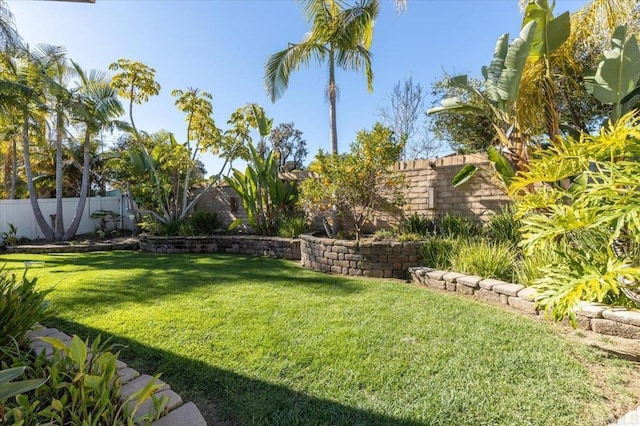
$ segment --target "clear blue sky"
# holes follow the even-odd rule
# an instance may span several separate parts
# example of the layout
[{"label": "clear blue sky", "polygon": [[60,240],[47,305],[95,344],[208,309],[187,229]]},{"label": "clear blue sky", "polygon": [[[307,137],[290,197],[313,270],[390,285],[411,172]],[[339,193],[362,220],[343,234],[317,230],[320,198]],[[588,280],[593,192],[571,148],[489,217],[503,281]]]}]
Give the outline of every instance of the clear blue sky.
[{"label": "clear blue sky", "polygon": [[[295,0],[156,0],[98,0],[93,4],[41,1],[16,0],[7,2],[15,17],[17,29],[28,44],[46,43],[65,46],[69,56],[86,69],[108,69],[108,65],[119,58],[127,58],[144,63],[156,69],[156,78],[162,87],[161,94],[135,110],[136,125],[149,132],[165,129],[174,132],[180,141],[185,138],[186,128],[183,115],[176,108],[170,93],[175,88],[197,87],[213,94],[214,117],[218,126],[225,129],[227,119],[233,111],[249,102],[256,102],[264,107],[274,123],[293,122],[304,134],[310,152],[309,161],[319,148],[329,150],[328,104],[324,95],[327,77],[327,68],[313,65],[292,75],[289,88],[283,97],[273,105],[266,96],[262,80],[264,63],[269,55],[286,47],[287,43],[300,41],[308,27]],[[367,93],[364,75],[353,72],[339,72],[338,134],[340,151],[347,150],[357,131],[372,126],[377,120],[377,108],[382,105],[396,82],[409,76],[427,88],[444,71],[479,75],[481,66],[490,62],[497,37],[506,32],[513,38],[517,35],[522,20],[517,0],[409,0],[406,13],[397,15],[392,0],[383,0],[375,29],[373,47],[374,93]],[[585,2],[581,0],[557,0],[556,14],[577,9]],[[203,158],[209,173],[216,173],[221,163],[209,156]]]}]

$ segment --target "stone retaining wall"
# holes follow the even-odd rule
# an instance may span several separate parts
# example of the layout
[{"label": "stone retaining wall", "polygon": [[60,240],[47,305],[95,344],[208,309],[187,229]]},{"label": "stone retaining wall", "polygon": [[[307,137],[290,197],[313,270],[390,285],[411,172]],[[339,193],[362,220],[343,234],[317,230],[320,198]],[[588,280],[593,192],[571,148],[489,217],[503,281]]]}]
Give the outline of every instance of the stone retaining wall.
[{"label": "stone retaining wall", "polygon": [[420,246],[420,242],[359,242],[317,237],[310,235],[302,235],[300,248],[302,266],[319,271],[346,275],[385,278],[394,278],[407,279],[407,269],[419,265],[419,258],[418,251]]},{"label": "stone retaining wall", "polygon": [[[142,375],[137,371],[129,367],[123,362],[117,359],[117,374],[122,385],[120,396],[120,401],[125,401],[137,391],[143,388],[151,381],[160,387],[154,392],[154,397],[160,398],[168,397],[164,412],[158,414],[151,400],[144,401],[138,409],[135,416],[143,416],[148,414],[154,417],[160,414],[160,418],[150,424],[153,426],[172,426],[179,425],[206,426],[206,422],[197,407],[193,402],[184,403],[181,397],[171,389],[167,383],[147,375]],[[33,331],[28,334],[29,343],[32,350],[37,356],[44,351],[46,359],[51,359],[54,353],[54,348],[48,343],[43,341],[39,337],[48,337],[57,339],[70,348],[72,337],[53,328],[42,328]],[[128,408],[132,409],[137,403],[137,398],[127,403]]]},{"label": "stone retaining wall", "polygon": [[[510,306],[524,313],[532,315],[545,315],[539,312],[534,301],[536,295],[535,290],[520,285],[493,279],[484,279],[480,277],[433,269],[425,267],[414,267],[409,269],[409,279],[416,283],[438,289],[469,295]],[[602,304],[586,302],[580,302],[576,315],[577,327],[581,329],[588,330],[601,334],[616,336],[632,339],[640,339],[640,311],[631,311],[621,307],[613,307]]]},{"label": "stone retaining wall", "polygon": [[141,236],[139,241],[141,251],[156,253],[227,253],[253,255],[292,260],[297,260],[301,259],[300,240],[275,237],[269,237],[249,235],[215,235],[203,237],[175,237]]}]

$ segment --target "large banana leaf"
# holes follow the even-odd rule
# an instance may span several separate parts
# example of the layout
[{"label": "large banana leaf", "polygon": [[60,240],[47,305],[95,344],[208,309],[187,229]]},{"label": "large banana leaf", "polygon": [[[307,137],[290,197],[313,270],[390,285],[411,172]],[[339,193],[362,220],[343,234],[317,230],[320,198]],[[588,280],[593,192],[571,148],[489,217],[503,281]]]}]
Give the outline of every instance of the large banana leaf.
[{"label": "large banana leaf", "polygon": [[452,181],[453,187],[457,187],[463,184],[469,180],[479,170],[477,166],[470,164],[466,164],[456,175]]},{"label": "large banana leaf", "polygon": [[494,147],[490,147],[487,152],[489,160],[493,163],[495,169],[498,175],[505,185],[508,187],[511,183],[516,174],[515,170],[509,161],[506,156],[505,156]]},{"label": "large banana leaf", "polygon": [[487,97],[494,102],[500,102],[501,98],[498,89],[498,84],[504,68],[505,62],[509,48],[509,41],[508,43],[509,34],[505,32],[498,40],[495,47],[493,59],[489,67],[483,67],[483,75],[485,79]]},{"label": "large banana leaf", "polygon": [[536,26],[536,21],[531,21],[524,26],[521,31],[520,37],[515,40],[509,48],[504,63],[504,67],[497,85],[498,93],[501,99],[505,101],[514,101],[517,97],[519,87],[524,68],[531,49],[531,43],[534,38]]},{"label": "large banana leaf", "polygon": [[441,101],[441,106],[431,108],[427,111],[427,115],[435,114],[446,111],[453,111],[457,112],[468,113],[478,116],[487,116],[487,111],[475,105],[470,104],[462,102],[456,97],[451,97],[453,98],[448,98]]},{"label": "large banana leaf", "polygon": [[523,27],[530,22],[536,22],[536,26],[534,36],[531,42],[532,46],[529,56],[530,59],[536,60],[557,50],[568,38],[570,34],[570,15],[568,11],[553,19],[553,7],[550,7],[546,0],[537,0],[529,2],[525,11],[523,22]]},{"label": "large banana leaf", "polygon": [[614,121],[621,116],[623,100],[628,96],[633,93],[640,78],[640,48],[634,35],[627,38],[627,26],[619,26],[615,30],[611,40],[611,48],[603,52],[604,57],[599,65],[595,75],[585,77],[587,90],[592,93],[596,99],[605,104],[614,105],[613,117]]}]

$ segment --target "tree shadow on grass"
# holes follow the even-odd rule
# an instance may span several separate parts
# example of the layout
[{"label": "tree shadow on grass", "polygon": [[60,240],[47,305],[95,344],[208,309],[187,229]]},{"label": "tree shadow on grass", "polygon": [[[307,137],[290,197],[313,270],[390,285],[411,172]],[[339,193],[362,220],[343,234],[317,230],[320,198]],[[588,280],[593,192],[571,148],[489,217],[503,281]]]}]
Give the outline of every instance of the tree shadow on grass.
[{"label": "tree shadow on grass", "polygon": [[[240,284],[246,286],[267,284],[282,288],[295,288],[300,291],[329,296],[354,294],[363,290],[364,282],[305,270],[293,262],[252,256],[217,254],[160,255],[134,252],[95,252],[81,255],[48,255],[43,264],[29,269],[28,277],[38,277],[38,270],[46,269],[48,273],[62,276],[71,272],[92,271],[103,271],[95,279],[56,296],[56,305],[61,307],[81,305],[105,308],[128,303],[152,303],[158,299],[201,291],[206,287],[208,292],[214,293],[219,289]],[[31,260],[26,256],[18,258],[12,257],[10,262],[22,262]],[[115,272],[117,279],[107,278]],[[48,285],[44,279],[39,284]]]},{"label": "tree shadow on grass", "polygon": [[112,343],[125,345],[121,352],[120,358],[142,373],[154,375],[162,371],[162,380],[166,382],[186,400],[194,400],[198,403],[209,425],[220,424],[221,420],[232,424],[271,425],[385,425],[416,426],[422,424],[417,422],[385,415],[347,406],[337,402],[308,395],[277,384],[270,383],[241,375],[229,370],[213,367],[200,361],[191,359],[145,345],[139,342],[74,322],[54,318],[47,321],[47,325],[55,327],[69,334],[75,334],[92,340],[100,334],[103,339],[110,338]]}]

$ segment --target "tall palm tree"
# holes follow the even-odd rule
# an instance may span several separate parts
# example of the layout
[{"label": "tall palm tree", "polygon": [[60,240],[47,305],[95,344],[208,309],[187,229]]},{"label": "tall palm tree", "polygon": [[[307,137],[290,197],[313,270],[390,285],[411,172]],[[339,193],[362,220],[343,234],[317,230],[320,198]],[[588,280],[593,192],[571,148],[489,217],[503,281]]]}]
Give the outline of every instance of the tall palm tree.
[{"label": "tall palm tree", "polygon": [[267,93],[273,102],[283,95],[288,86],[290,73],[304,65],[308,66],[312,59],[319,63],[327,61],[329,70],[328,85],[326,91],[330,106],[329,118],[331,131],[330,136],[332,152],[337,155],[338,151],[336,112],[337,88],[335,77],[336,68],[358,71],[364,69],[369,92],[373,92],[373,77],[370,48],[372,43],[374,22],[379,12],[379,0],[359,0],[355,6],[347,8],[341,0],[303,0],[303,12],[307,20],[311,25],[311,30],[300,43],[290,45],[285,49],[270,56],[266,61],[264,79]]},{"label": "tall palm tree", "polygon": [[16,56],[4,58],[5,71],[0,78],[1,103],[6,104],[12,104],[19,112],[19,123],[21,127],[25,174],[30,202],[37,222],[46,240],[54,240],[54,232],[42,213],[38,202],[30,156],[31,136],[34,131],[40,129],[44,126],[46,107],[45,89],[42,76],[46,73],[48,65],[45,58],[33,53],[29,48],[25,47],[17,52]]},{"label": "tall palm tree", "polygon": [[77,232],[84,210],[89,191],[91,158],[90,144],[93,137],[103,130],[112,128],[121,124],[116,120],[124,111],[115,91],[110,85],[105,73],[94,70],[87,73],[82,68],[72,61],[73,66],[79,77],[74,115],[76,124],[84,129],[82,180],[80,194],[74,219],[62,238],[64,240],[72,239]]},{"label": "tall palm tree", "polygon": [[69,119],[68,115],[74,101],[73,93],[68,87],[74,71],[69,65],[64,48],[60,46],[46,45],[40,45],[38,54],[44,59],[48,66],[43,76],[49,106],[53,114],[52,118],[55,137],[55,184],[56,206],[54,233],[56,240],[60,240],[64,234],[63,207],[63,140],[66,136]]}]

